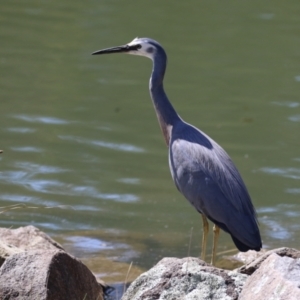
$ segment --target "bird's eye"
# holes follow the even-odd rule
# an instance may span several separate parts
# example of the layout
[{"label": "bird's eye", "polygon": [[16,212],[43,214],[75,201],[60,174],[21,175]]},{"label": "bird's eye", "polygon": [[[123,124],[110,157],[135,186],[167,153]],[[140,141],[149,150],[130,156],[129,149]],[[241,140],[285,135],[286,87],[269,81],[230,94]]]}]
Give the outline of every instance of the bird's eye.
[{"label": "bird's eye", "polygon": [[154,52],[154,48],[152,47],[148,47],[146,50],[147,53],[153,53]]},{"label": "bird's eye", "polygon": [[139,43],[137,46],[137,50],[142,48],[142,47]]}]

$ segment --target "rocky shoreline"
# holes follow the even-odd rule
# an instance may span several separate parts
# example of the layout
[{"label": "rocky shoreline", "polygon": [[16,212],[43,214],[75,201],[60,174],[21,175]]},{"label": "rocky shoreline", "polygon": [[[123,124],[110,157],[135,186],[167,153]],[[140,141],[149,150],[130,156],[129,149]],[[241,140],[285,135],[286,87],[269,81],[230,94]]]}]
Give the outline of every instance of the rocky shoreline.
[{"label": "rocky shoreline", "polygon": [[[245,264],[241,267],[231,271],[214,267],[197,258],[189,257],[180,259],[176,258],[164,258],[148,271],[140,275],[128,288],[122,299],[127,300],[178,299],[215,299],[234,300],[278,299],[287,300],[300,299],[300,253],[297,249],[285,248],[280,248],[257,254],[250,252],[243,256]],[[117,299],[116,294],[111,287],[96,279],[92,272],[78,259],[67,253],[62,246],[34,226],[28,226],[15,229],[0,228],[0,299],[61,300],[94,300]]]}]

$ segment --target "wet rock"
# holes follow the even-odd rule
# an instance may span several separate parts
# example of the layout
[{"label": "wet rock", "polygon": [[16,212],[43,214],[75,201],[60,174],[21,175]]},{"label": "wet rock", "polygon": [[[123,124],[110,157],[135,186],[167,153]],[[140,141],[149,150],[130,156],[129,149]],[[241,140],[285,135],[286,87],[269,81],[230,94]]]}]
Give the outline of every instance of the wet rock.
[{"label": "wet rock", "polygon": [[[239,299],[242,300],[265,299],[292,300],[300,300],[300,290],[299,286],[300,280],[300,258],[294,258],[286,256],[280,256],[274,252],[268,255],[266,259],[262,260],[257,270],[249,278],[245,284]],[[287,252],[293,252],[292,250]]]},{"label": "wet rock", "polygon": [[164,258],[155,266],[147,272],[139,276],[130,286],[122,298],[122,300],[173,299],[221,299],[226,300],[237,299],[248,276],[234,271],[227,271],[210,266],[198,258],[189,258],[180,259],[174,258]]},{"label": "wet rock", "polygon": [[12,230],[8,229],[0,229],[0,251],[2,254],[2,264],[0,268],[0,299],[7,299],[50,300],[65,300],[69,299],[80,300],[103,300],[103,286],[99,283],[91,272],[82,262],[63,251],[62,247],[48,236],[33,226],[24,227]]}]

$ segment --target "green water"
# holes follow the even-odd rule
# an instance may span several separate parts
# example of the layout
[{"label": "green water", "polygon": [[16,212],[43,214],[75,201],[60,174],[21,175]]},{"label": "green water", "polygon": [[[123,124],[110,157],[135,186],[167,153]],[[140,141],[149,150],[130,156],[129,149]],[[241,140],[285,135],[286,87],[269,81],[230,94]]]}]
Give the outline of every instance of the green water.
[{"label": "green water", "polygon": [[[199,127],[226,149],[242,174],[257,209],[264,247],[269,248],[284,246],[300,248],[300,74],[299,1],[235,1],[231,3],[218,1],[101,1],[11,1],[1,3],[0,18],[0,89],[1,109],[0,149],[5,150],[0,156],[0,207],[23,203],[32,208],[10,210],[0,215],[0,226],[13,228],[31,224],[36,226],[60,241],[71,253],[88,261],[98,257],[105,257],[113,261],[129,263],[146,270],[164,256],[197,256],[200,252],[201,218],[175,188],[169,172],[166,147],[160,131],[148,92],[148,83],[152,62],[144,58],[122,55],[95,57],[90,55],[94,50],[123,44],[140,35],[157,39],[166,48],[169,63],[165,80],[167,94],[183,119]],[[235,248],[228,235],[222,233],[218,251],[225,251]],[[95,267],[94,271],[104,277],[112,270]],[[114,272],[125,277],[127,269]],[[120,280],[113,276],[111,280]]]}]

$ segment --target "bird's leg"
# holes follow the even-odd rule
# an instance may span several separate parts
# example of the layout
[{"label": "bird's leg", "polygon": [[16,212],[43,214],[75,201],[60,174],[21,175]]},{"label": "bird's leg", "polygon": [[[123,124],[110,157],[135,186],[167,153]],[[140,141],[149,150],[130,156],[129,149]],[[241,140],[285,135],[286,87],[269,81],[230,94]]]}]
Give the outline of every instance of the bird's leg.
[{"label": "bird's leg", "polygon": [[201,213],[203,225],[203,230],[202,245],[201,258],[204,262],[205,261],[206,251],[207,239],[209,228],[209,224],[206,217],[202,214]]},{"label": "bird's leg", "polygon": [[215,265],[216,258],[216,254],[218,239],[220,231],[220,228],[216,225],[214,223],[213,230],[213,242],[212,257],[211,264],[214,265]]}]

